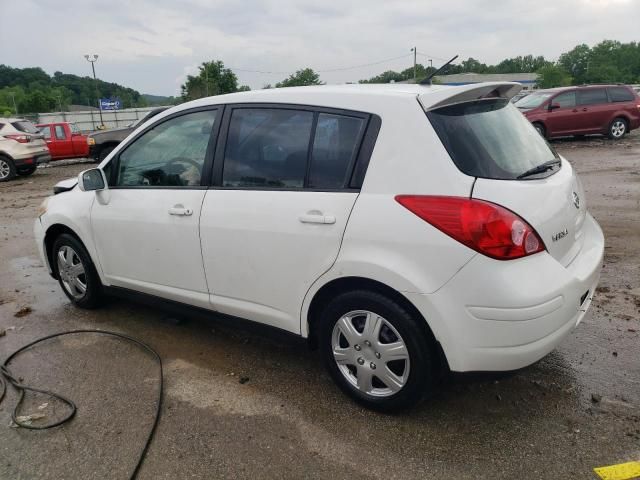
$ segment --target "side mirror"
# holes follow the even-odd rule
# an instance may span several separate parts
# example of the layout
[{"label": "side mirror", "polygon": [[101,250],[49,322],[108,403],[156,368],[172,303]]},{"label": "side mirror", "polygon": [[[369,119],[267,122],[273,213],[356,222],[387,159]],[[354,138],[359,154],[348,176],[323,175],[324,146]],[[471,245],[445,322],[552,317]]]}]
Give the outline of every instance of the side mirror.
[{"label": "side mirror", "polygon": [[103,171],[98,168],[94,168],[81,172],[78,177],[78,183],[80,190],[85,191],[96,191],[105,190],[107,187],[107,183],[106,178]]},{"label": "side mirror", "polygon": [[553,110],[561,108],[561,105],[558,103],[550,103],[549,107],[549,111],[553,111]]}]

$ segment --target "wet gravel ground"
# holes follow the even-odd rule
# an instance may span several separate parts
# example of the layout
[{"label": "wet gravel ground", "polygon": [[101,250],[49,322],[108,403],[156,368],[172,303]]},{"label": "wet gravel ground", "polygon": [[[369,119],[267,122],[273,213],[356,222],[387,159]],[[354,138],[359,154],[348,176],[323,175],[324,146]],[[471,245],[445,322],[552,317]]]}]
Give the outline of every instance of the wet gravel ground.
[{"label": "wet gravel ground", "polygon": [[[36,338],[66,329],[95,328],[125,332],[153,345],[165,361],[165,401],[158,430],[139,479],[209,478],[492,479],[594,479],[593,467],[640,459],[640,133],[636,132],[618,143],[598,138],[552,142],[581,174],[591,211],[603,227],[607,241],[605,264],[598,292],[584,321],[557,350],[535,365],[514,374],[497,376],[459,375],[446,380],[439,395],[409,411],[389,416],[363,410],[341,394],[323,371],[317,353],[309,352],[303,342],[260,329],[231,325],[216,319],[179,319],[161,310],[114,299],[101,309],[88,312],[72,308],[55,281],[49,277],[36,254],[31,227],[38,206],[56,182],[91,166],[77,161],[52,164],[28,177],[0,185],[0,358]],[[153,419],[158,370],[150,357],[135,347],[113,339],[84,335],[47,341],[15,361],[12,368],[26,383],[50,388],[75,400],[79,407],[76,419],[60,428],[39,432],[10,428],[10,411],[17,397],[12,390],[0,408],[0,478],[49,479],[128,478]],[[31,397],[24,410],[46,414],[45,422],[63,415],[64,407],[45,398]]]}]

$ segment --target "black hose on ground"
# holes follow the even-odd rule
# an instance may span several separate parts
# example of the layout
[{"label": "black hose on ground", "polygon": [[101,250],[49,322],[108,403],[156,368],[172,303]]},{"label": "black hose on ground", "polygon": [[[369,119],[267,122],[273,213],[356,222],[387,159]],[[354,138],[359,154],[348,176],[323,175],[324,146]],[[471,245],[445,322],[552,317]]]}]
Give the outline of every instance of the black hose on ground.
[{"label": "black hose on ground", "polygon": [[[163,375],[162,360],[156,351],[148,345],[130,336],[115,332],[100,330],[86,329],[82,330],[74,330],[57,333],[40,338],[22,347],[10,354],[0,367],[0,402],[1,404],[7,392],[7,383],[13,386],[19,393],[19,398],[12,413],[12,419],[15,424],[22,428],[34,430],[45,430],[59,426],[71,420],[75,415],[77,408],[73,401],[53,392],[32,387],[24,384],[14,377],[8,366],[17,356],[35,345],[50,339],[67,335],[84,334],[97,334],[110,336],[126,340],[137,345],[151,354],[154,358],[158,366],[158,381],[159,385],[156,410],[152,426],[134,469],[129,479],[135,479],[138,474],[151,443],[159,420],[163,394]],[[35,392],[58,399],[70,408],[70,412],[62,419],[53,423],[45,425],[33,425],[18,421],[18,413],[25,396],[26,391]]]}]

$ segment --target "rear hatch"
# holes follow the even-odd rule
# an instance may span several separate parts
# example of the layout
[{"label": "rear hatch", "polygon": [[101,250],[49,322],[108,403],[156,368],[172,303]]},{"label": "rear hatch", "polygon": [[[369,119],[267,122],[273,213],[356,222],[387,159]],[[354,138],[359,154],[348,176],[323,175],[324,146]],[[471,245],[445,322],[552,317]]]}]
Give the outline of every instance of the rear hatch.
[{"label": "rear hatch", "polygon": [[42,135],[39,129],[31,122],[25,120],[11,121],[11,126],[19,132],[29,138],[29,142],[24,144],[26,149],[29,150],[38,151],[48,149],[47,145],[44,139],[44,135]]},{"label": "rear hatch", "polygon": [[543,241],[550,255],[566,267],[576,256],[582,247],[582,228],[586,214],[586,205],[582,186],[570,164],[559,156],[510,102],[509,98],[495,95],[489,98],[481,98],[449,104],[442,102],[432,108],[427,108],[427,116],[455,164],[463,173],[476,177],[471,197],[499,204],[517,214],[534,228]]}]

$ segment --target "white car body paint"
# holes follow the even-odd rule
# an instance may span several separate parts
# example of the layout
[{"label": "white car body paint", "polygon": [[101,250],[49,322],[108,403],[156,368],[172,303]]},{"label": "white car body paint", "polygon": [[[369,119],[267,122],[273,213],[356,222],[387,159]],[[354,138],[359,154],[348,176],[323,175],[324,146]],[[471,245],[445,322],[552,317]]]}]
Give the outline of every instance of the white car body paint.
[{"label": "white car body paint", "polygon": [[[400,293],[421,313],[441,345],[452,371],[509,370],[531,364],[552,350],[581,320],[593,295],[603,258],[604,240],[600,227],[586,211],[582,186],[566,160],[558,172],[541,180],[515,181],[476,179],[458,170],[425,115],[425,110],[454,98],[463,102],[493,88],[512,91],[515,85],[501,83],[454,87],[407,85],[357,85],[263,90],[201,99],[169,109],[140,126],[99,165],[104,168],[139,132],[173,114],[199,107],[240,103],[293,104],[352,110],[380,116],[381,126],[360,191],[304,192],[231,189],[157,190],[113,189],[105,192],[83,192],[78,188],[50,198],[46,213],[37,220],[35,228],[39,251],[47,263],[43,237],[50,226],[61,223],[73,230],[87,247],[104,285],[123,287],[268,324],[304,336],[309,336],[308,309],[317,291],[335,279],[358,276],[380,282]],[[495,260],[470,249],[414,215],[393,199],[399,194],[470,197],[492,201],[520,215],[540,233],[548,250],[515,260]],[[194,211],[191,216],[174,216],[167,213],[177,204]],[[549,238],[566,227],[569,237],[556,243]],[[572,203],[574,191],[584,202],[577,208]],[[581,296],[588,291],[589,298],[580,305]]]}]

